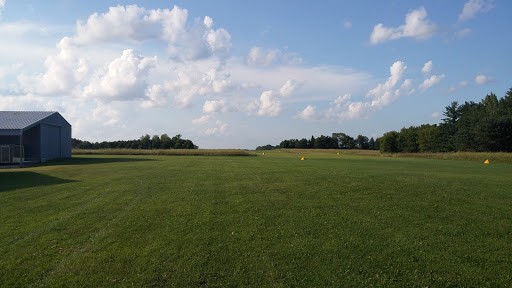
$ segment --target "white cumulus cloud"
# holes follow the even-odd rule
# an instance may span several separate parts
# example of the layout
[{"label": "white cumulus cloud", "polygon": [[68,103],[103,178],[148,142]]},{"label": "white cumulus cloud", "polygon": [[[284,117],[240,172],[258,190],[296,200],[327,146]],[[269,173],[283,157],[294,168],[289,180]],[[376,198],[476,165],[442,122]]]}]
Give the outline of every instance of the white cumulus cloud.
[{"label": "white cumulus cloud", "polygon": [[297,117],[304,120],[310,120],[315,119],[316,115],[316,109],[314,106],[310,105],[308,105],[305,109],[297,114]]},{"label": "white cumulus cloud", "polygon": [[[185,59],[194,61],[213,59],[212,55],[226,56],[231,46],[230,33],[222,28],[215,30],[212,18],[206,16],[203,22],[187,25],[188,11],[177,6],[170,9],[147,9],[135,5],[119,6],[111,7],[104,13],[94,13],[88,17],[86,21],[78,21],[74,35],[64,37],[58,42],[57,51],[46,57],[43,72],[30,74],[23,73],[18,76],[19,91],[41,95],[61,95],[123,100],[141,99],[141,107],[148,108],[166,106],[170,95],[174,95],[179,107],[187,106],[194,96],[210,93],[221,93],[230,86],[229,75],[217,75],[215,70],[205,71],[191,71],[183,65],[173,70],[168,68],[162,70],[173,72],[172,78],[167,80],[158,80],[162,75],[149,75],[152,68],[165,65],[180,63]],[[158,41],[167,45],[170,58],[162,57],[164,63],[158,64],[155,57],[142,57],[134,55],[133,49],[125,49],[122,56],[112,61],[120,52],[100,43],[108,42],[144,48],[144,41]],[[34,25],[16,25],[22,31],[38,31]],[[196,79],[196,75],[202,75],[205,79]]]},{"label": "white cumulus cloud", "polygon": [[106,100],[130,100],[144,97],[147,85],[145,80],[148,70],[155,66],[157,61],[156,57],[143,57],[135,54],[131,48],[123,51],[121,56],[113,61],[105,68],[99,70],[88,85],[84,88],[83,97],[100,98]]},{"label": "white cumulus cloud", "polygon": [[258,108],[257,114],[261,116],[278,116],[281,111],[281,103],[278,98],[275,92],[271,91],[264,91],[261,95],[259,100],[257,104]]},{"label": "white cumulus cloud", "polygon": [[215,30],[210,28],[205,32],[204,39],[208,45],[208,47],[212,53],[224,54],[230,51],[231,45],[231,36],[228,31],[222,28]]},{"label": "white cumulus cloud", "polygon": [[131,5],[127,6],[122,6],[110,7],[108,13],[95,13],[89,16],[85,23],[78,21],[76,28],[76,34],[73,40],[76,44],[83,45],[90,44],[96,42],[127,40],[135,40],[140,41],[149,38],[158,37],[158,33],[147,33],[151,31],[149,26],[151,22],[146,16],[146,10],[136,5]]},{"label": "white cumulus cloud", "polygon": [[256,114],[260,116],[278,116],[282,110],[280,98],[285,98],[292,94],[295,90],[297,86],[297,81],[288,79],[279,89],[278,91],[271,90],[267,90],[262,92],[258,100],[255,100],[246,105],[245,109],[243,107],[239,110],[247,110],[250,114],[251,113],[256,110]]},{"label": "white cumulus cloud", "polygon": [[84,80],[88,73],[89,69],[87,61],[81,57],[79,51],[70,42],[70,38],[65,37],[58,43],[57,47],[59,51],[57,55],[51,55],[47,57],[44,64],[46,69],[46,72],[36,75],[28,75],[22,74],[17,78],[23,90],[44,95],[66,94],[71,92],[80,82]]},{"label": "white cumulus cloud", "polygon": [[294,91],[297,85],[297,83],[293,80],[287,80],[280,89],[279,91],[282,96],[286,97],[292,94]]},{"label": "white cumulus cloud", "polygon": [[429,73],[433,70],[432,69],[433,64],[431,60],[427,62],[426,62],[423,67],[421,71],[422,71],[423,74],[431,74]]},{"label": "white cumulus cloud", "polygon": [[327,119],[334,120],[364,118],[368,117],[372,112],[377,111],[392,103],[401,96],[405,94],[410,94],[414,91],[412,87],[412,79],[405,79],[399,86],[400,81],[402,80],[407,67],[403,61],[395,61],[390,67],[390,75],[386,81],[369,90],[366,96],[370,100],[360,101],[350,101],[352,95],[348,94],[343,96],[339,96],[336,100],[332,102],[330,107],[325,113]]},{"label": "white cumulus cloud", "polygon": [[372,106],[377,107],[386,106],[400,96],[400,90],[394,88],[397,84],[402,78],[405,71],[407,67],[403,61],[396,61],[391,65],[390,70],[390,76],[386,82],[378,85],[367,93],[367,97],[368,96],[372,98]]},{"label": "white cumulus cloud", "polygon": [[119,123],[120,119],[120,112],[116,109],[114,109],[105,105],[98,105],[92,112],[92,120],[104,126],[113,126]]},{"label": "white cumulus cloud", "polygon": [[167,105],[168,103],[168,92],[166,88],[164,86],[160,85],[151,85],[153,86],[147,88],[145,95],[146,96],[143,100],[141,104],[141,107],[146,108],[163,107]]},{"label": "white cumulus cloud", "polygon": [[199,118],[194,119],[192,120],[192,124],[197,125],[203,125],[207,124],[211,117],[210,115],[204,115]]},{"label": "white cumulus cloud", "polygon": [[226,109],[226,105],[225,100],[221,99],[222,100],[214,100],[208,101],[210,100],[205,101],[205,102],[202,109],[203,113],[208,113],[221,112],[225,110]]},{"label": "white cumulus cloud", "polygon": [[325,117],[329,120],[336,120],[355,119],[366,118],[371,112],[376,109],[371,106],[371,102],[365,101],[353,101],[345,102],[341,104],[334,101],[329,108],[325,114]]},{"label": "white cumulus cloud", "polygon": [[423,6],[408,13],[405,18],[405,24],[395,28],[393,27],[387,27],[380,23],[375,26],[371,34],[370,39],[371,44],[376,44],[392,40],[408,37],[419,39],[425,39],[429,38],[435,34],[437,29],[436,25],[430,22],[427,18],[427,11]]},{"label": "white cumulus cloud", "polygon": [[254,47],[252,48],[251,48],[247,56],[246,62],[250,65],[265,66],[269,66],[273,64],[277,61],[280,56],[280,51],[276,49],[269,50],[265,51],[260,47]]},{"label": "white cumulus cloud", "polygon": [[424,80],[422,84],[421,83],[419,89],[425,90],[430,88],[440,82],[446,76],[443,74],[439,75],[433,75],[427,79]]},{"label": "white cumulus cloud", "polygon": [[492,0],[470,0],[465,3],[462,11],[459,16],[459,21],[465,21],[470,19],[474,17],[478,14],[480,13],[487,12],[494,8],[494,4]]},{"label": "white cumulus cloud", "polygon": [[212,55],[218,55],[225,56],[231,47],[231,36],[228,31],[222,28],[218,29],[213,29],[213,18],[206,16],[201,24],[187,26],[188,16],[188,10],[175,6],[171,9],[147,9],[134,5],[120,6],[110,7],[107,13],[95,13],[89,16],[86,22],[77,22],[76,34],[73,38],[73,42],[78,45],[86,45],[101,42],[122,42],[135,43],[153,39],[161,39],[167,43],[169,54],[173,57],[187,60],[202,58]]},{"label": "white cumulus cloud", "polygon": [[193,63],[187,63],[177,69],[177,74],[173,79],[166,81],[165,86],[168,90],[174,94],[175,104],[179,107],[189,107],[194,98],[198,96],[215,95],[226,92],[232,85],[230,78],[232,76],[228,73],[223,73],[217,62],[207,62],[201,61]]},{"label": "white cumulus cloud", "polygon": [[212,29],[213,25],[213,19],[210,17],[209,16],[205,16],[203,22],[205,26],[208,30],[211,29]]},{"label": "white cumulus cloud", "polygon": [[221,135],[225,134],[228,127],[228,124],[223,122],[219,120],[217,120],[215,124],[215,127],[208,128],[205,132],[206,135]]},{"label": "white cumulus cloud", "polygon": [[412,79],[406,79],[402,84],[400,87],[400,90],[410,95],[415,92],[415,89],[413,87],[413,83]]},{"label": "white cumulus cloud", "polygon": [[297,53],[292,53],[284,52],[278,49],[264,49],[260,47],[252,47],[246,57],[246,64],[254,66],[266,67],[279,64],[292,65],[298,65],[302,63],[302,59]]},{"label": "white cumulus cloud", "polygon": [[491,78],[490,78],[487,76],[482,74],[478,74],[475,78],[475,83],[479,85],[483,85],[488,83],[491,82]]},{"label": "white cumulus cloud", "polygon": [[204,93],[211,93],[209,92],[217,93],[221,93],[225,91],[230,87],[231,83],[230,79],[230,75],[226,73],[221,74],[217,68],[212,68],[205,73],[202,79],[205,87],[202,89],[205,89]]}]

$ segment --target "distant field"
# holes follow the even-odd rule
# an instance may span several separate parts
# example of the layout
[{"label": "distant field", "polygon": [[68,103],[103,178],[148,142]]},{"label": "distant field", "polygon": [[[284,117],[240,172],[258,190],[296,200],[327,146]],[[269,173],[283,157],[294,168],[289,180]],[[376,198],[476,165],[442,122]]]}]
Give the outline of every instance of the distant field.
[{"label": "distant field", "polygon": [[73,155],[156,155],[179,156],[255,156],[255,154],[249,151],[240,149],[156,149],[152,150],[138,149],[73,149]]},{"label": "distant field", "polygon": [[151,150],[135,149],[73,149],[73,155],[156,155],[179,156],[247,156],[264,155],[264,153],[285,153],[281,155],[296,154],[303,154],[305,155],[312,154],[316,156],[323,155],[330,157],[335,154],[348,156],[350,155],[383,157],[406,158],[420,158],[450,160],[469,160],[482,162],[486,159],[507,163],[512,163],[512,153],[492,152],[459,152],[437,153],[381,153],[376,150],[360,150],[356,149],[350,150],[342,150],[338,149],[334,150],[288,149],[284,149],[269,151],[251,151],[240,149],[168,149],[164,150],[160,149]]},{"label": "distant field", "polygon": [[336,151],[284,150],[254,152],[258,157],[219,156],[97,155],[79,155],[70,160],[54,162],[46,166],[18,169],[0,169],[0,287],[83,287],[127,286],[142,287],[238,286],[269,287],[506,287],[512,284],[512,164],[495,159],[487,166],[477,159],[469,161],[387,157],[345,153]]}]

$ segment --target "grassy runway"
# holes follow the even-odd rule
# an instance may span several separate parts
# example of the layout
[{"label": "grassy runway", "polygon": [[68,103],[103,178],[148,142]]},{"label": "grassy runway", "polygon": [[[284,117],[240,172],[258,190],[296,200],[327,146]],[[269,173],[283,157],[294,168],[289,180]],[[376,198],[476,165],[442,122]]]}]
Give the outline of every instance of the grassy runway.
[{"label": "grassy runway", "polygon": [[495,161],[486,166],[480,161],[466,161],[380,157],[340,154],[330,151],[306,152],[304,162],[296,151],[271,151],[257,157],[218,156],[82,155],[46,166],[18,169],[0,169],[0,287],[103,287],[107,286],[162,287],[237,287],[241,286],[264,287],[505,287],[512,285],[512,164]]}]

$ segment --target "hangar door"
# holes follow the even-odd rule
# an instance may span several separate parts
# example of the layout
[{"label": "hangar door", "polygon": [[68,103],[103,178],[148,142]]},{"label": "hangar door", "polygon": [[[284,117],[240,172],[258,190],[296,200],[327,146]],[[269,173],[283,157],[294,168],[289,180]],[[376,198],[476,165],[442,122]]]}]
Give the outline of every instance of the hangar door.
[{"label": "hangar door", "polygon": [[48,160],[61,157],[61,127],[52,125],[45,124],[41,124],[41,161],[44,162]]}]

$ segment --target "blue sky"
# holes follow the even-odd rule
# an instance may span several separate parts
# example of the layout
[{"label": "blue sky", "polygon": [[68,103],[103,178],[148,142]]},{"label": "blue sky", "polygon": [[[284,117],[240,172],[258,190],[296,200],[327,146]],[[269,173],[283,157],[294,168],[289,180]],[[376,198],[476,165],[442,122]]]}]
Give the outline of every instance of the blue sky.
[{"label": "blue sky", "polygon": [[340,132],[354,136],[380,137],[384,132],[427,123],[439,123],[445,106],[454,101],[478,101],[491,91],[502,97],[511,86],[512,49],[512,2],[504,0],[402,1],[266,1],[192,1],[50,1],[0,0],[0,110],[57,110],[72,124],[74,137],[91,141],[136,139],[145,134],[181,134],[201,148],[254,148],[259,145],[276,144],[285,139],[317,136]]}]

